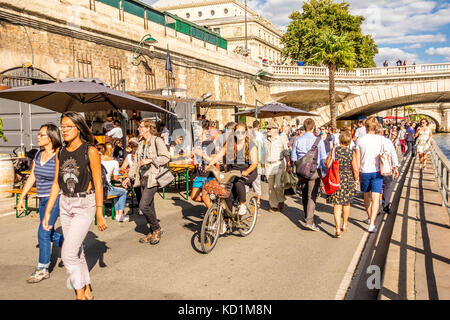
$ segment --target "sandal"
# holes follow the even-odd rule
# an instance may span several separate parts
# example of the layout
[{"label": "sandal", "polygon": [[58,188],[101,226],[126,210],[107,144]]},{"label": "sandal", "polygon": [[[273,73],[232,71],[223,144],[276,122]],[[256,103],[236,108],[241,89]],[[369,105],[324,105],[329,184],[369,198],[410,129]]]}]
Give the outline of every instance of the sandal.
[{"label": "sandal", "polygon": [[335,236],[333,237],[337,238],[341,238],[341,233],[336,231]]},{"label": "sandal", "polygon": [[87,300],[94,300],[94,296],[92,294],[93,290],[91,284],[88,285],[91,293],[91,297],[89,298],[86,294],[86,290],[85,292],[85,296]]},{"label": "sandal", "polygon": [[152,236],[152,232],[150,232],[150,233],[146,235],[146,236],[139,239],[139,242],[142,243],[150,243],[150,240]]}]

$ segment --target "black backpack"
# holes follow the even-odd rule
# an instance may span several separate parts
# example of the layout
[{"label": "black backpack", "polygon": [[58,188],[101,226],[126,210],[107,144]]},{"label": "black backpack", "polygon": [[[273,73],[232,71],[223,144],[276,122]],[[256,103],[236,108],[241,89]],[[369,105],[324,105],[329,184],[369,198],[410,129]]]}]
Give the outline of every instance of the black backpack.
[{"label": "black backpack", "polygon": [[296,161],[296,172],[298,176],[307,179],[311,179],[311,178],[317,170],[318,166],[318,145],[321,141],[321,137],[319,135],[310,150],[300,159]]},{"label": "black backpack", "polygon": [[[103,189],[103,200],[105,201],[108,195],[108,191],[111,187],[111,185],[108,181],[107,176],[107,171],[103,164],[101,164],[102,187]],[[88,168],[91,173],[92,182],[92,186],[94,189],[94,185],[92,172],[90,166],[90,161],[88,153],[89,152],[89,148],[88,146],[87,151],[85,154],[85,158],[88,164]],[[60,158],[60,153],[63,147],[62,146],[59,150],[58,154],[58,158]]]}]

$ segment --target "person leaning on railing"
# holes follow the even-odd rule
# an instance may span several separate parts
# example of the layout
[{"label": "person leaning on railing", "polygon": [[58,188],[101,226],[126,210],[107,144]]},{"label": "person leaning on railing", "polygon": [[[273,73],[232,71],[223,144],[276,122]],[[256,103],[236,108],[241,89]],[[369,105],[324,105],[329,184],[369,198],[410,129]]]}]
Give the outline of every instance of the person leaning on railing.
[{"label": "person leaning on railing", "polygon": [[160,225],[157,218],[154,203],[154,197],[158,188],[156,177],[161,173],[163,168],[170,160],[170,154],[164,142],[161,138],[156,136],[157,132],[156,123],[150,120],[144,120],[140,123],[139,130],[140,135],[143,139],[140,142],[136,154],[135,159],[129,171],[128,176],[123,182],[123,187],[127,189],[132,179],[134,188],[141,187],[142,197],[138,207],[143,213],[150,225],[150,232],[138,242],[145,243],[156,244],[160,241],[163,230]]}]

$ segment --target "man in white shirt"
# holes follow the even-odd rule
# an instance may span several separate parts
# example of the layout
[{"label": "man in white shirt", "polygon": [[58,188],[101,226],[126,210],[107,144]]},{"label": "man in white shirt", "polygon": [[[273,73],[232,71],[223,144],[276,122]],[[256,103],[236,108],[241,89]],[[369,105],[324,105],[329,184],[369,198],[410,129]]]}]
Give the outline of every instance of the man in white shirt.
[{"label": "man in white shirt", "polygon": [[258,165],[257,170],[258,176],[252,184],[254,190],[257,195],[257,202],[260,207],[260,201],[262,193],[261,186],[261,182],[262,166],[261,161],[263,156],[264,150],[264,136],[259,130],[260,125],[259,121],[255,120],[252,126],[248,128],[248,132],[250,139],[255,142],[257,148],[258,158]]},{"label": "man in white shirt", "polygon": [[[360,181],[361,190],[364,194],[364,204],[369,218],[365,221],[369,224],[368,229],[369,232],[376,232],[375,221],[379,210],[380,200],[383,188],[383,177],[380,172],[379,157],[383,150],[389,150],[389,145],[383,137],[376,135],[376,131],[379,124],[376,118],[370,116],[365,123],[367,134],[362,137],[357,139],[356,146],[356,158],[360,168]],[[396,167],[393,172],[398,176],[398,171]]]},{"label": "man in white shirt", "polygon": [[121,127],[121,123],[119,120],[115,120],[113,124],[114,127],[106,133],[106,136],[108,136],[112,138],[113,139],[122,139],[123,135],[122,129]]},{"label": "man in white shirt", "polygon": [[265,174],[268,180],[270,212],[283,211],[285,206],[285,201],[283,179],[283,175],[285,171],[290,173],[290,161],[289,157],[290,153],[287,145],[288,141],[279,134],[279,126],[277,122],[271,121],[267,127],[268,132],[267,137],[264,141],[264,157],[263,162],[265,165]]}]

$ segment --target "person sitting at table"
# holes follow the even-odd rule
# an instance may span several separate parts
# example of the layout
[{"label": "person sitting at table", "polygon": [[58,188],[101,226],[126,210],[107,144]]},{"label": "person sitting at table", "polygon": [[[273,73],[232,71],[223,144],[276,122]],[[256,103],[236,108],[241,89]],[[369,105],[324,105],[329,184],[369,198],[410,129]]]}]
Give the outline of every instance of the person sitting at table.
[{"label": "person sitting at table", "polygon": [[124,188],[116,187],[111,184],[111,176],[115,181],[119,181],[119,165],[118,161],[113,158],[113,145],[110,143],[105,143],[105,151],[101,157],[101,163],[105,168],[107,172],[106,176],[110,186],[108,190],[108,196],[117,195],[118,199],[116,200],[114,205],[116,213],[116,217],[115,220],[119,222],[125,222],[129,221],[129,216],[124,214],[127,196],[127,192]]},{"label": "person sitting at table", "polygon": [[194,133],[198,142],[194,148],[193,151],[197,165],[196,172],[196,177],[193,183],[193,188],[191,194],[191,199],[196,202],[204,202],[207,208],[211,208],[211,201],[208,194],[206,192],[202,192],[203,185],[213,179],[212,174],[206,171],[206,167],[212,159],[211,156],[215,154],[215,146],[213,141],[209,137],[209,124],[203,121],[197,123],[194,129]]}]

